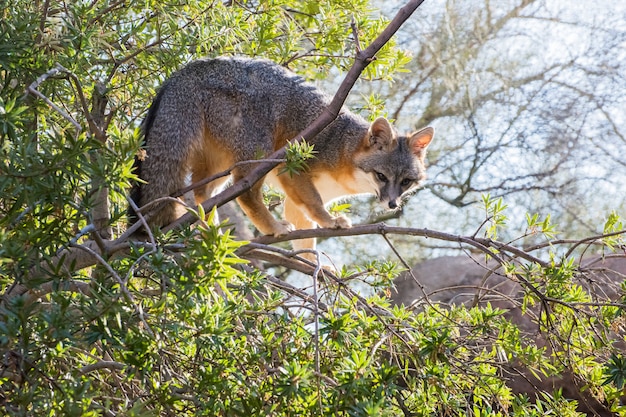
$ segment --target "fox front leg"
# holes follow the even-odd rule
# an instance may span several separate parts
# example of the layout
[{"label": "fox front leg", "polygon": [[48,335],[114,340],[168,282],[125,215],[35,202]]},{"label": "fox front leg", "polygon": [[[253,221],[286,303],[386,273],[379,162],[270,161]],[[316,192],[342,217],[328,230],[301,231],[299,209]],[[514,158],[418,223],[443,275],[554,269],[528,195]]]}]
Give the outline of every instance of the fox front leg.
[{"label": "fox front leg", "polygon": [[[299,224],[306,224],[307,228],[316,224],[324,228],[351,228],[351,221],[346,217],[342,215],[334,217],[326,209],[322,198],[314,184],[311,177],[304,173],[302,174],[292,177],[283,174],[278,177],[282,187],[286,195],[286,218],[300,230]],[[287,204],[293,207],[287,208]]]},{"label": "fox front leg", "polygon": [[249,190],[237,198],[238,204],[254,225],[260,232],[266,235],[282,236],[288,233],[294,229],[293,225],[286,221],[278,221],[271,213],[265,205],[263,201],[262,190],[263,180],[258,182]]}]

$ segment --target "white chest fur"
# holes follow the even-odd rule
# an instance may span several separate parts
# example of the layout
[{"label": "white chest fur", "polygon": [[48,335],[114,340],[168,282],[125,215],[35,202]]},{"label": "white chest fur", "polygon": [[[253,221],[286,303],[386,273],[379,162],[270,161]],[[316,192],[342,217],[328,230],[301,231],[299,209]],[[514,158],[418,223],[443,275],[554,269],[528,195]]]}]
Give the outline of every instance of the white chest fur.
[{"label": "white chest fur", "polygon": [[[372,175],[359,170],[356,170],[349,174],[337,175],[332,175],[327,172],[316,173],[313,179],[313,182],[321,197],[325,205],[341,198],[357,195],[368,194],[376,194],[377,186]],[[266,176],[266,182],[279,189],[283,189],[277,177],[277,171],[275,169]],[[284,176],[289,174],[280,174]]]},{"label": "white chest fur", "polygon": [[371,175],[359,170],[355,170],[351,175],[344,175],[336,177],[327,173],[318,174],[314,179],[314,183],[321,196],[324,203],[327,204],[337,199],[348,196],[367,194],[375,194],[376,185]]}]

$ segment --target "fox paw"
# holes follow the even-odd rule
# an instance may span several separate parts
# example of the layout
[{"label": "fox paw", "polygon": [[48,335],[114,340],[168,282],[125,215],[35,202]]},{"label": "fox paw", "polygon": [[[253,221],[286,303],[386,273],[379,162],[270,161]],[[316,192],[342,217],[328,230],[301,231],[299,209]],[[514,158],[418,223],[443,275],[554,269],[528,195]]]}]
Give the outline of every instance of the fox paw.
[{"label": "fox paw", "polygon": [[331,226],[329,227],[338,229],[351,228],[352,226],[351,221],[346,217],[342,215],[334,218]]},{"label": "fox paw", "polygon": [[274,228],[272,235],[278,237],[283,236],[296,229],[295,228],[291,223],[290,223],[286,221],[278,221]]}]

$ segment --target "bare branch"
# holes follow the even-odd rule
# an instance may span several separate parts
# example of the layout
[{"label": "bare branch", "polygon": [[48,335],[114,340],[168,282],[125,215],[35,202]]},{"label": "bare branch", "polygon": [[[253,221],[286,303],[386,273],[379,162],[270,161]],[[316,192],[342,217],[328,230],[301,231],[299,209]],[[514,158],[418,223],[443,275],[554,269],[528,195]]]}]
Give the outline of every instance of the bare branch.
[{"label": "bare branch", "polygon": [[[280,237],[270,236],[263,236],[254,240],[253,243],[269,244],[299,239],[327,237],[352,236],[371,234],[395,234],[413,236],[418,236],[440,240],[460,243],[473,247],[499,260],[498,254],[489,248],[508,252],[515,256],[540,265],[546,267],[549,263],[527,253],[523,250],[508,244],[488,239],[457,235],[426,229],[413,228],[389,226],[383,223],[376,224],[358,225],[348,229],[330,229],[322,228],[314,229],[296,230]],[[238,255],[244,256],[251,248],[246,245],[239,249]]]},{"label": "bare branch", "polygon": [[66,291],[84,294],[87,295],[91,293],[91,288],[88,283],[75,280],[68,280],[70,281],[54,282],[50,281],[40,285],[40,286],[35,289],[28,291],[25,298],[25,305],[29,305],[33,303],[37,300],[55,291]]},{"label": "bare branch", "polygon": [[89,373],[97,370],[106,369],[117,371],[122,370],[127,366],[122,363],[114,361],[101,361],[96,363],[84,366],[79,371],[80,375],[85,375]]},{"label": "bare branch", "polygon": [[27,94],[31,94],[41,99],[64,118],[70,122],[77,129],[76,135],[78,136],[82,130],[81,125],[73,117],[58,106],[38,90],[38,87],[49,78],[55,76],[60,73],[65,72],[65,69],[60,64],[56,64],[53,68],[40,76],[32,83],[28,86],[25,92]]}]

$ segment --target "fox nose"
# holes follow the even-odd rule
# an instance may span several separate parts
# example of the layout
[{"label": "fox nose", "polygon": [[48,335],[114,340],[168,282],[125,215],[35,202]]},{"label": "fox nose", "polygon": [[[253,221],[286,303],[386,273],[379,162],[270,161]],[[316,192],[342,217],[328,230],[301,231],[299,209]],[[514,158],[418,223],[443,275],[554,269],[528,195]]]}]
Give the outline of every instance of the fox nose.
[{"label": "fox nose", "polygon": [[398,206],[397,202],[394,200],[390,200],[388,204],[389,208],[392,209],[396,209]]}]

